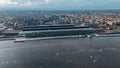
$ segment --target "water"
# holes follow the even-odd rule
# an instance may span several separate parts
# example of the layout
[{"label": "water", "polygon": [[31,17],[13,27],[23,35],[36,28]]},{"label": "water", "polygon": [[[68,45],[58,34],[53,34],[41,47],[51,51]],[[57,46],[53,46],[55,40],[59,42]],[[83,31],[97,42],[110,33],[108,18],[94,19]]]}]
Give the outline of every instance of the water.
[{"label": "water", "polygon": [[60,39],[49,40],[33,41],[27,42],[15,43],[12,41],[1,41],[0,44],[0,68],[120,68],[120,37],[108,37],[106,38],[103,37],[99,38],[95,38],[91,39],[85,38],[78,38]]}]

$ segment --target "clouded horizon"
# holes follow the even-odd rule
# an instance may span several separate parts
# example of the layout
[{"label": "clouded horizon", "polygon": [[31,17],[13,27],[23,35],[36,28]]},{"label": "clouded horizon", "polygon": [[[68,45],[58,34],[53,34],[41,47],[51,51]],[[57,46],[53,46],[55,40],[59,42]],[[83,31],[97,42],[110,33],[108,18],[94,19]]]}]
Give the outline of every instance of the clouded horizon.
[{"label": "clouded horizon", "polygon": [[120,0],[0,0],[0,10],[84,10],[99,9],[120,9],[119,4],[120,4]]}]

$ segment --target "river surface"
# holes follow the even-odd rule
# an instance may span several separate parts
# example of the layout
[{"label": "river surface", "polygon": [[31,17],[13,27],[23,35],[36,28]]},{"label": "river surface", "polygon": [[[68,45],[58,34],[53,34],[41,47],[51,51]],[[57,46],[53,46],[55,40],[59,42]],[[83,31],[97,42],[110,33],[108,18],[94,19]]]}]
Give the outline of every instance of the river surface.
[{"label": "river surface", "polygon": [[36,41],[22,42],[18,43],[14,43],[14,41],[0,41],[0,68],[120,68],[120,37],[103,37],[99,38],[95,38],[91,39],[85,38],[76,38],[62,39],[44,40]]}]

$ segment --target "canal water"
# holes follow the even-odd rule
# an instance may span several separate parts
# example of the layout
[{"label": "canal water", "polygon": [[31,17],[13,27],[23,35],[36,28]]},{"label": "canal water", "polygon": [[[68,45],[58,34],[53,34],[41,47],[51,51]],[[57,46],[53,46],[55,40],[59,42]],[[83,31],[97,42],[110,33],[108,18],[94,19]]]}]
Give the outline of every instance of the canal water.
[{"label": "canal water", "polygon": [[62,39],[44,40],[36,41],[22,42],[18,43],[14,43],[14,41],[0,41],[0,68],[120,68],[120,37],[102,37],[98,38],[94,38],[90,39],[86,38],[76,38]]}]

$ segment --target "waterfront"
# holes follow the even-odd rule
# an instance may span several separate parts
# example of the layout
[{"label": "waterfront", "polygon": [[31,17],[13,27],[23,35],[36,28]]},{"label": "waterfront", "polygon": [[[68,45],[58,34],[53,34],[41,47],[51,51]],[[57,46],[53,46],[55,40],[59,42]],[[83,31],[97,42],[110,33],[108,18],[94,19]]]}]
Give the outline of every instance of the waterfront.
[{"label": "waterfront", "polygon": [[119,43],[120,37],[101,37],[99,38],[95,38],[91,39],[85,38],[77,38],[59,39],[48,40],[34,41],[26,42],[14,43],[14,41],[0,41],[0,68],[120,68],[120,41]]}]

